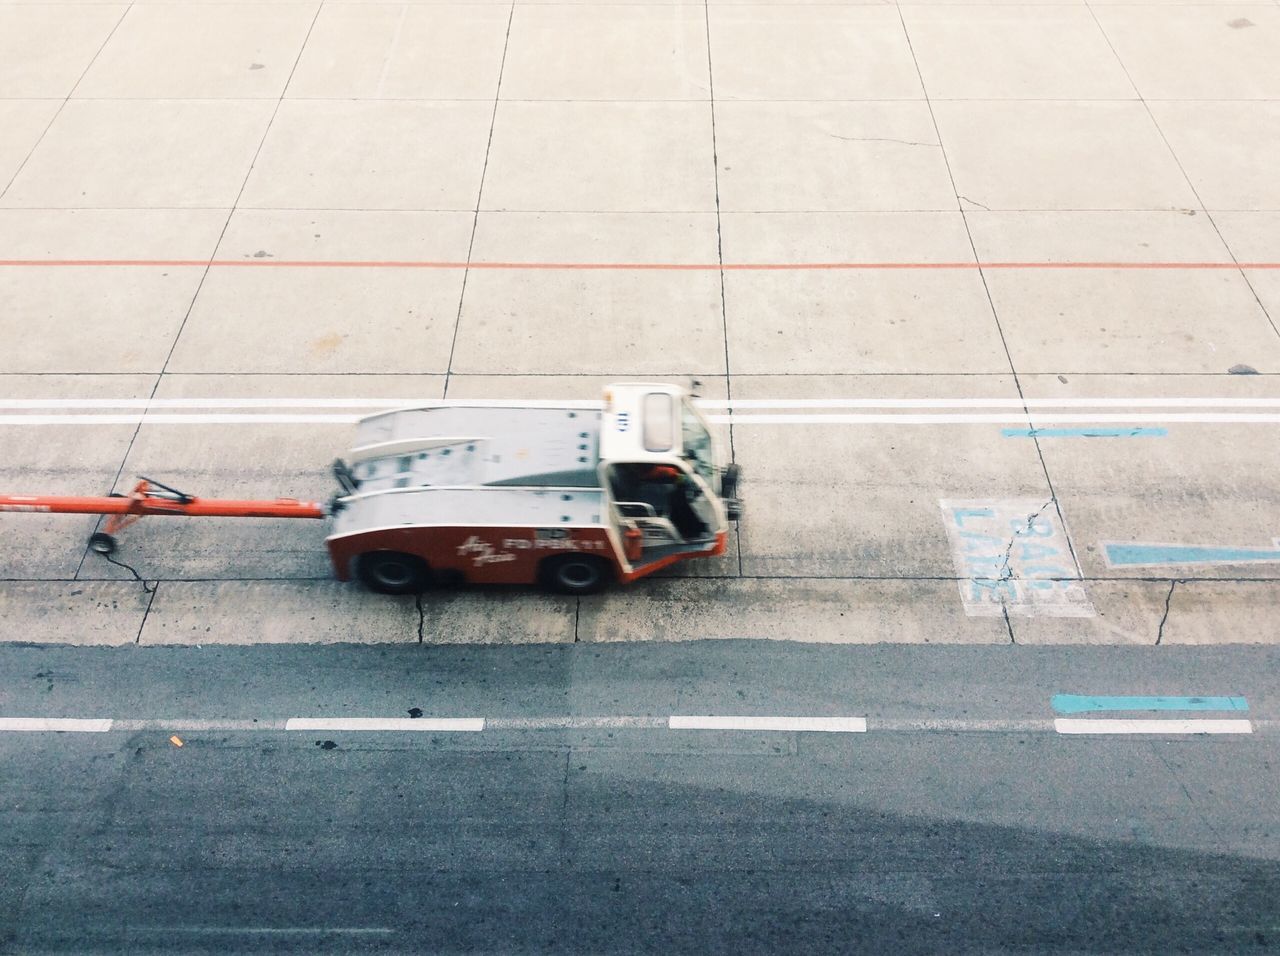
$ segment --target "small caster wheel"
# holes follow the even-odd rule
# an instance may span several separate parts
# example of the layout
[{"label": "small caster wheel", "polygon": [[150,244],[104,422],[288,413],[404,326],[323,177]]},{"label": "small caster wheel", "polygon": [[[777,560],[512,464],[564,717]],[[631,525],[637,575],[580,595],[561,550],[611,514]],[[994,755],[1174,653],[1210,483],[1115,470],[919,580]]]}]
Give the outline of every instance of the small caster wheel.
[{"label": "small caster wheel", "polygon": [[92,534],[89,540],[89,548],[94,551],[100,554],[107,555],[113,554],[117,548],[117,541],[112,535],[102,532],[97,532]]}]

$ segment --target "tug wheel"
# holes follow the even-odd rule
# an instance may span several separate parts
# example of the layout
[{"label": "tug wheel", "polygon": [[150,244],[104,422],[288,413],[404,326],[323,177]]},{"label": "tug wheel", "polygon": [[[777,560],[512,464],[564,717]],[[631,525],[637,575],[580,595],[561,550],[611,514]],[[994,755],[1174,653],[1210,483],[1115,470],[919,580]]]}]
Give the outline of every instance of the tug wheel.
[{"label": "tug wheel", "polygon": [[357,561],[356,573],[365,586],[372,590],[387,594],[409,594],[421,592],[429,580],[429,570],[426,562],[416,556],[392,551],[376,551],[360,555]]},{"label": "tug wheel", "polygon": [[544,587],[555,592],[573,595],[591,594],[600,590],[608,581],[611,575],[610,565],[599,557],[575,554],[558,556],[545,560],[541,567],[541,577]]},{"label": "tug wheel", "polygon": [[113,536],[104,532],[96,532],[90,536],[88,543],[89,549],[99,554],[108,555],[113,554],[117,548],[117,541]]}]

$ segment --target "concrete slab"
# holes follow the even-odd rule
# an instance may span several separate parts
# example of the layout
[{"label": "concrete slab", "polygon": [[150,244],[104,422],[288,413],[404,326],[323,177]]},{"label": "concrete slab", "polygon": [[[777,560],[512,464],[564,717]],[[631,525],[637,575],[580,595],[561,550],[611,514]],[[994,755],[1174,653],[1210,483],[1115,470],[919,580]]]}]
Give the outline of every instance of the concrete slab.
[{"label": "concrete slab", "polygon": [[1199,208],[1199,204],[1142,103],[1130,102],[1068,101],[1008,102],[982,101],[936,101],[933,106],[958,193],[976,205],[996,210],[1063,210]]},{"label": "concrete slab", "polygon": [[1143,98],[1155,100],[1207,100],[1276,99],[1280,94],[1280,10],[1274,6],[1245,3],[1201,6],[1163,6],[1153,9],[1136,6],[1108,6],[1095,12],[1098,21]]},{"label": "concrete slab", "polygon": [[423,596],[422,641],[428,644],[481,644],[574,643],[577,615],[576,601],[572,598],[546,594],[531,589],[490,587],[427,591]]},{"label": "concrete slab", "polygon": [[624,5],[594,6],[515,4],[502,78],[502,97],[509,100],[710,100],[705,10],[698,6]]},{"label": "concrete slab", "polygon": [[901,643],[1009,643],[1009,634],[1002,618],[965,618],[958,601],[952,599],[953,582],[919,580],[871,581],[774,580],[754,579],[725,581],[641,581],[622,591],[582,599],[578,631],[579,641],[678,641],[723,638],[753,638],[841,644]]},{"label": "concrete slab", "polygon": [[127,8],[124,4],[105,3],[94,7],[78,7],[43,4],[6,4],[0,7],[0,98],[38,97],[61,98],[68,96]]},{"label": "concrete slab", "polygon": [[[552,269],[474,269],[468,274],[452,368],[462,373],[624,374],[629,375],[724,374],[725,353],[719,270],[643,269]],[[471,257],[478,262],[614,263],[715,264],[718,259],[715,215],[480,213]]]},{"label": "concrete slab", "polygon": [[898,213],[724,213],[721,218],[722,243],[726,264],[905,263],[922,266],[914,269],[832,269],[728,271],[724,278],[731,370],[747,374],[871,372],[951,372],[1002,373],[1009,365],[977,270],[929,270],[927,264],[975,261],[961,213]]},{"label": "concrete slab", "polygon": [[115,646],[135,643],[152,597],[139,583],[88,582],[63,583],[43,582],[0,582],[0,642],[28,642],[42,644],[69,644],[83,646]]},{"label": "concrete slab", "polygon": [[[0,488],[6,494],[47,494],[98,495],[110,492],[135,430],[133,425],[73,426],[56,427],[0,426]],[[73,578],[83,558],[88,538],[98,521],[95,516],[23,514],[4,514],[0,516],[0,579],[56,580]],[[0,375],[0,397],[28,399],[55,398],[144,398],[152,392],[155,376],[110,375],[50,376]]]},{"label": "concrete slab", "polygon": [[[1280,484],[1273,467],[1272,425],[1168,423],[1166,437],[1097,439],[1041,437],[1038,442],[1087,578],[1184,577],[1280,577],[1280,563],[1109,567],[1104,542],[1267,549],[1280,532]],[[1023,375],[1021,379],[1027,398],[1131,398],[1144,396],[1243,399],[1280,397],[1276,379],[1266,376],[1179,376],[1175,393],[1165,378],[1154,376],[1079,376]],[[1154,420],[1161,412],[1149,410]]]},{"label": "concrete slab", "polygon": [[841,373],[990,374],[1007,370],[1008,360],[977,270],[917,271],[861,271],[735,272],[725,275],[725,302],[731,370],[745,374],[837,374]]},{"label": "concrete slab", "polygon": [[[463,282],[463,268],[407,268],[394,263],[465,262],[472,227],[472,213],[237,210],[220,245],[218,259],[254,263],[243,268],[215,267],[205,280],[168,367],[173,371],[228,373],[442,373],[447,369]],[[348,268],[272,266],[272,261],[385,263],[379,266]]]},{"label": "concrete slab", "polygon": [[[224,209],[0,209],[0,259],[68,260],[79,259],[207,260],[212,257],[230,210]],[[108,274],[101,269],[92,274],[102,277]]]},{"label": "concrete slab", "polygon": [[1190,581],[1176,584],[1169,602],[1169,614],[1163,630],[1162,644],[1209,644],[1232,643],[1269,644],[1280,643],[1280,584],[1269,581]]},{"label": "concrete slab", "polygon": [[766,214],[726,211],[720,215],[721,243],[726,264],[905,263],[914,264],[976,262],[963,215],[954,208],[944,212],[778,212]]},{"label": "concrete slab", "polygon": [[1280,210],[1280,189],[1267,158],[1280,151],[1280,102],[1151,102],[1150,107],[1162,131],[1204,204],[1209,210]]},{"label": "concrete slab", "polygon": [[496,93],[510,11],[510,4],[448,3],[411,5],[403,3],[328,3],[320,11],[286,93],[291,98],[417,99],[493,99]]},{"label": "concrete slab", "polygon": [[[1256,212],[1233,213],[1221,212],[1214,214],[1214,221],[1237,260],[1243,263],[1263,263],[1280,261],[1280,213]],[[1245,275],[1274,328],[1280,328],[1280,269],[1245,269]]]},{"label": "concrete slab", "polygon": [[186,644],[353,643],[416,643],[418,617],[413,598],[371,594],[356,586],[324,581],[296,582],[258,581],[250,582],[161,582],[138,641],[145,645]]},{"label": "concrete slab", "polygon": [[[172,267],[105,270],[89,266],[58,268],[0,268],[0,335],[9,341],[23,341],[23,347],[0,352],[0,373],[38,373],[159,372],[199,286],[203,269],[199,267]],[[31,336],[31,328],[37,325],[55,334]]]},{"label": "concrete slab", "polygon": [[288,3],[132,4],[75,89],[79,98],[278,98],[284,89],[316,13],[318,2]]},{"label": "concrete slab", "polygon": [[[289,497],[326,501],[336,488],[329,471],[333,459],[346,454],[354,435],[354,425],[228,424],[224,425],[142,425],[124,463],[120,490],[127,490],[138,475],[147,475],[192,494],[210,497],[249,498]],[[137,569],[143,577],[164,579],[327,578],[331,570],[323,543],[328,523],[317,520],[147,518],[123,534],[117,558]],[[430,376],[193,376],[166,374],[157,391],[157,398],[436,398],[442,394],[442,379]],[[97,560],[85,566],[84,575],[115,576],[128,573]],[[361,410],[329,410],[356,415]]]},{"label": "concrete slab", "polygon": [[1041,645],[1154,644],[1159,634],[1169,588],[1166,581],[1089,581],[1084,585],[1096,614],[1090,617],[1010,616],[1010,622],[1015,643]]},{"label": "concrete slab", "polygon": [[40,140],[62,104],[60,100],[30,99],[0,99],[0,123],[6,131],[5,135],[0,141],[0,182],[6,183],[6,188],[0,191],[0,202],[5,198],[14,178]]},{"label": "concrete slab", "polygon": [[[276,104],[262,100],[76,100],[67,102],[1,200],[3,206],[74,208],[230,207],[234,203]],[[55,104],[45,104],[50,116]]]},{"label": "concrete slab", "polygon": [[[947,603],[960,609],[955,567],[939,504],[942,499],[1051,497],[1033,443],[1001,439],[998,426],[979,424],[905,425],[795,424],[737,425],[732,436],[737,459],[743,466],[746,513],[740,527],[743,574],[755,576],[939,577],[948,579]],[[733,398],[909,398],[1018,397],[1010,376],[947,377],[757,377],[733,379]]]},{"label": "concrete slab", "polygon": [[895,6],[838,6],[795,4],[751,4],[708,7],[716,101],[733,100],[880,100],[924,98],[918,72]]},{"label": "concrete slab", "polygon": [[902,15],[928,95],[935,99],[1059,99],[1072,100],[1137,98],[1134,89],[1087,5],[1044,6],[1001,3],[987,6],[904,5]]},{"label": "concrete slab", "polygon": [[[1213,269],[988,269],[985,278],[1018,372],[1223,373],[1239,363],[1264,371],[1280,368],[1280,342],[1244,278],[1238,271]],[[983,261],[1131,263],[1140,262],[1231,262],[1229,253],[1205,217],[1163,213],[1049,213],[1001,215],[974,212],[969,217],[976,247]]]},{"label": "concrete slab", "polygon": [[927,104],[920,102],[802,103],[720,102],[716,103],[716,137],[721,205],[725,211],[816,211],[947,210],[955,208],[955,195]]},{"label": "concrete slab", "polygon": [[484,210],[654,212],[687,212],[714,211],[716,204],[712,147],[710,103],[642,102],[502,102],[498,105],[480,209]]},{"label": "concrete slab", "polygon": [[474,101],[408,102],[344,100],[284,100],[248,179],[240,205],[252,208],[462,210],[475,208],[493,109],[491,103]]}]

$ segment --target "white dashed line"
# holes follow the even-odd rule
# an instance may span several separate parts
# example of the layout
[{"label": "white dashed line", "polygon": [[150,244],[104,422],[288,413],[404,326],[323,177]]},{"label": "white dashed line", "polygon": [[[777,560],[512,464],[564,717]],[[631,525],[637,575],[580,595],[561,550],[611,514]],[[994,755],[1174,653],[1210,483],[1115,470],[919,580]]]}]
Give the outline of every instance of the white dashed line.
[{"label": "white dashed line", "polygon": [[861,717],[779,717],[757,716],[670,716],[668,723],[669,729],[703,730],[789,731],[816,732],[864,733],[867,729],[867,720]]},{"label": "white dashed line", "polygon": [[1251,734],[1254,728],[1249,720],[1233,719],[1109,719],[1087,718],[1058,718],[1054,720],[1055,730],[1060,734],[1112,734],[1150,735],[1239,734]]},{"label": "white dashed line", "polygon": [[103,733],[112,730],[113,721],[109,719],[49,718],[33,717],[12,717],[10,718],[0,718],[0,731],[19,732],[58,732]]}]

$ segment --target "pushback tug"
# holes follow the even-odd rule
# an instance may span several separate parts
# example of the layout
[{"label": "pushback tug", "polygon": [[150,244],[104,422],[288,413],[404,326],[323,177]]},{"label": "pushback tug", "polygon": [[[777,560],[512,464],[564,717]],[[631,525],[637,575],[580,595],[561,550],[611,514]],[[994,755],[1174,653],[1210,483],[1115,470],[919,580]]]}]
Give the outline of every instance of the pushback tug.
[{"label": "pushback tug", "polygon": [[611,580],[630,582],[678,561],[724,553],[730,524],[739,517],[739,468],[726,461],[723,450],[684,388],[663,384],[628,383],[609,386],[601,403],[450,404],[389,410],[360,419],[349,461],[336,460],[333,471],[340,488],[327,505],[290,499],[255,501],[197,498],[145,478],[126,497],[0,496],[0,511],[94,513],[110,516],[89,546],[106,554],[116,550],[116,534],[145,515],[332,519],[326,544],[337,579],[356,578],[373,590],[394,594],[415,593],[433,582],[539,585],[571,595],[594,592]]}]

